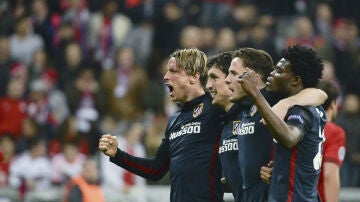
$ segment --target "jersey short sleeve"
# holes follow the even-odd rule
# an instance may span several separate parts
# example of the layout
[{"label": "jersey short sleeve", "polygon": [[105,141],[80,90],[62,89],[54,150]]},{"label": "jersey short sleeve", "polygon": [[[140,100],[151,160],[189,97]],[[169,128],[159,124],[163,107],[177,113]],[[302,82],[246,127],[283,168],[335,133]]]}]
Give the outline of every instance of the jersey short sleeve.
[{"label": "jersey short sleeve", "polygon": [[303,135],[307,133],[304,131],[308,131],[311,130],[313,120],[311,112],[304,107],[296,105],[289,109],[287,114],[285,117],[285,122],[289,125],[296,127],[300,130],[303,139]]},{"label": "jersey short sleeve", "polygon": [[326,162],[332,162],[338,165],[339,166],[341,166],[345,156],[345,134],[344,130],[340,127],[334,124],[335,123],[328,122],[325,127],[325,135],[326,139],[323,148],[324,146],[323,155],[323,161]]}]

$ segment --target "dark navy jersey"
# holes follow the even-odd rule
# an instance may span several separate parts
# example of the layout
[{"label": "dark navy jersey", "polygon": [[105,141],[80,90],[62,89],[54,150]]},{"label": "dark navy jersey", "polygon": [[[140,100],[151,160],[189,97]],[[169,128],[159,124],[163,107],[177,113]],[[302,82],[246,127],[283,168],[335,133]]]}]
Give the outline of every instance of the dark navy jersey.
[{"label": "dark navy jersey", "polygon": [[275,147],[274,166],[270,188],[269,197],[269,201],[273,202],[284,201],[302,202],[307,201],[319,201],[317,187],[322,159],[322,144],[324,141],[324,129],[326,118],[324,110],[320,107],[305,107],[296,105],[288,110],[288,112],[285,118],[285,122],[289,125],[297,127],[301,132],[302,138],[297,145],[290,149],[288,149],[275,142]]},{"label": "dark navy jersey", "polygon": [[[240,169],[241,174],[243,181],[243,188],[246,189],[250,188],[252,185],[261,184],[257,182],[261,182],[260,173],[261,166],[266,166],[271,159],[272,155],[272,136],[268,129],[264,124],[260,123],[262,116],[258,111],[255,104],[251,104],[244,112],[242,119],[243,120],[234,126],[234,133],[238,135],[238,149],[239,147],[238,156],[238,162]],[[271,106],[278,102],[280,100],[278,98],[270,94],[264,89],[260,91]]]},{"label": "dark navy jersey", "polygon": [[242,180],[241,175],[239,171],[239,167],[237,163],[238,155],[238,148],[237,135],[233,134],[234,129],[234,125],[235,125],[241,120],[242,116],[242,111],[245,107],[239,104],[234,104],[230,110],[226,114],[223,118],[223,127],[221,135],[221,139],[219,145],[219,154],[222,166],[223,174],[226,180],[226,183],[232,191],[235,201],[238,202],[242,201]]},{"label": "dark navy jersey", "polygon": [[110,159],[114,163],[139,175],[149,179],[157,180],[164,176],[168,169],[170,170],[171,186],[171,201],[178,202],[192,201],[206,202],[210,201],[214,202],[223,201],[223,188],[221,184],[221,166],[218,154],[219,143],[221,131],[221,118],[222,110],[212,105],[212,98],[207,92],[206,94],[184,104],[179,112],[170,118],[165,134],[165,136],[154,158],[152,159],[138,158],[131,156],[124,152],[118,150],[115,157]]}]

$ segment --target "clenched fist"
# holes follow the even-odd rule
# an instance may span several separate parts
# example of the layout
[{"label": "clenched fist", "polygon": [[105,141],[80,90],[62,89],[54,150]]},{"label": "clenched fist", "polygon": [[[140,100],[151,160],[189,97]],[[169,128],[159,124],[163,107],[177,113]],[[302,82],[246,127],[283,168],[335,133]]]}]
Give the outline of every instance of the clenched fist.
[{"label": "clenched fist", "polygon": [[110,157],[114,157],[116,153],[118,147],[118,143],[117,138],[116,136],[112,136],[111,134],[106,134],[102,136],[99,141],[99,150],[103,152],[106,155]]}]

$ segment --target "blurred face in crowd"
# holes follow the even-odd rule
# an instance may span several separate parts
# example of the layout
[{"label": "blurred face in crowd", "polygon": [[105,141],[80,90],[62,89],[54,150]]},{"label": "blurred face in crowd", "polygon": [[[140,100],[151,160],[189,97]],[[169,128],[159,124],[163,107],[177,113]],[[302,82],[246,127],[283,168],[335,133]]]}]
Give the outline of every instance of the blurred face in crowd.
[{"label": "blurred face in crowd", "polygon": [[2,37],[0,37],[0,61],[4,59],[7,59],[9,56],[10,51],[10,47],[8,38]]},{"label": "blurred face in crowd", "polygon": [[10,79],[9,83],[8,84],[8,90],[7,92],[10,97],[14,99],[20,99],[25,91],[25,86],[26,84],[24,80],[20,79]]},{"label": "blurred face in crowd", "polygon": [[120,68],[125,68],[127,69],[133,67],[135,63],[135,57],[134,52],[132,48],[123,48],[125,49],[121,49],[118,53],[117,59],[117,63],[122,67]]},{"label": "blurred face in crowd", "polygon": [[39,50],[34,53],[34,57],[33,61],[34,65],[38,66],[39,67],[44,67],[46,63],[46,54],[43,50]]},{"label": "blurred face in crowd", "polygon": [[246,70],[246,68],[243,64],[242,58],[236,57],[232,60],[229,70],[229,73],[226,78],[225,80],[228,85],[228,87],[230,90],[231,91],[230,96],[230,101],[232,102],[236,102],[240,100],[244,97],[246,96],[246,94],[243,90],[240,83],[238,81],[238,77],[243,74]]},{"label": "blurred face in crowd", "polygon": [[29,20],[26,18],[23,19],[16,24],[16,33],[23,36],[23,35],[27,35],[28,31],[28,30],[30,26]]},{"label": "blurred face in crowd", "polygon": [[82,57],[81,52],[80,46],[77,44],[71,44],[67,46],[66,51],[66,59],[67,63],[71,66],[75,66],[79,64],[81,60]]},{"label": "blurred face in crowd", "polygon": [[91,182],[96,182],[98,179],[98,167],[96,161],[88,159],[88,160],[85,161],[83,165],[82,176],[87,180]]},{"label": "blurred face in crowd", "polygon": [[70,143],[65,143],[63,146],[63,152],[66,159],[70,162],[74,161],[77,157],[79,153],[78,151],[78,147],[74,144]]}]

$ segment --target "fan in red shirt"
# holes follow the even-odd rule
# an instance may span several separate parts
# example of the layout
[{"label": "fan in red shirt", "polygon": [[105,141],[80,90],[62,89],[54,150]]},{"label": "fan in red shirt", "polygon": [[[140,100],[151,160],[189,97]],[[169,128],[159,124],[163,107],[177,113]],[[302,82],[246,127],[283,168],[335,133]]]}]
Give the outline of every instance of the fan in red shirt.
[{"label": "fan in red shirt", "polygon": [[318,87],[327,93],[328,97],[326,101],[323,105],[327,115],[328,121],[325,126],[324,131],[326,140],[323,145],[323,155],[321,171],[318,185],[318,189],[322,202],[327,202],[331,200],[338,201],[339,196],[340,184],[340,178],[339,171],[345,156],[345,132],[341,127],[337,125],[332,122],[335,118],[337,114],[337,99],[340,94],[339,88],[333,83],[329,81],[324,80],[319,83]]},{"label": "fan in red shirt", "polygon": [[0,98],[0,136],[7,134],[11,134],[14,138],[18,139],[22,134],[21,127],[23,121],[26,117],[27,106],[27,102],[22,98],[23,93],[25,90],[25,81],[20,79],[10,79],[7,88],[7,96]]}]

